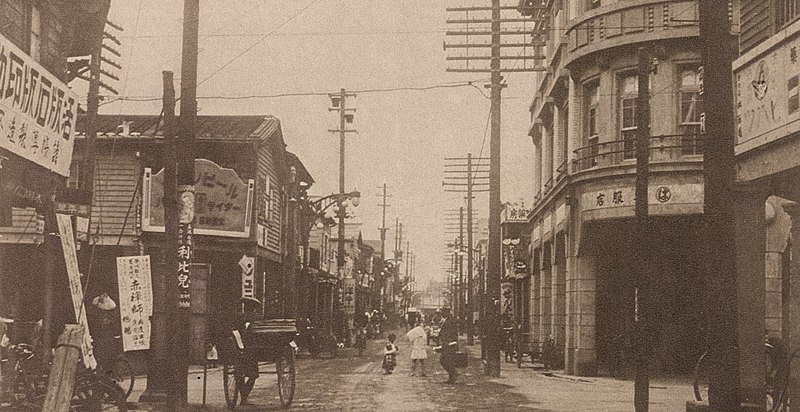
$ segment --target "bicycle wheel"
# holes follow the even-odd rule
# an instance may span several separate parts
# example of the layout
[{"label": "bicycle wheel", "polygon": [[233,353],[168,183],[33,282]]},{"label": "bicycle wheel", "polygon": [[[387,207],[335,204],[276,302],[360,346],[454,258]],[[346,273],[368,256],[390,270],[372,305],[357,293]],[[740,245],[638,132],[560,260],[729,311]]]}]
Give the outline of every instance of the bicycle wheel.
[{"label": "bicycle wheel", "polygon": [[105,374],[113,381],[123,389],[126,401],[133,389],[135,381],[135,375],[131,363],[122,355],[117,357],[111,369],[105,370]]},{"label": "bicycle wheel", "polygon": [[295,362],[294,351],[290,346],[283,350],[283,356],[276,361],[276,369],[278,381],[278,389],[282,407],[288,407],[292,404],[295,388]]},{"label": "bicycle wheel", "polygon": [[125,398],[124,390],[113,382],[103,377],[103,375],[97,375],[93,373],[80,374],[77,378],[72,398],[70,403],[71,409],[77,412],[124,411],[128,410]]},{"label": "bicycle wheel", "polygon": [[233,410],[237,403],[239,393],[238,386],[239,379],[237,376],[237,365],[226,362],[223,366],[223,386],[225,398],[228,409]]},{"label": "bicycle wheel", "polygon": [[708,352],[704,352],[697,361],[693,373],[693,387],[695,400],[699,402],[708,400],[708,393],[709,383],[707,367],[706,363],[708,355]]}]

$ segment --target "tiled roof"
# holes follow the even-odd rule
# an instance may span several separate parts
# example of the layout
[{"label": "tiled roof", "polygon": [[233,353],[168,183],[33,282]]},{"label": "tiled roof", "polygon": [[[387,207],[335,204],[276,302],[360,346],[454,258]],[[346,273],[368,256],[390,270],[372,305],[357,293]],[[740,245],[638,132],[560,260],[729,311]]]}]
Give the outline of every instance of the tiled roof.
[{"label": "tiled roof", "polygon": [[[280,120],[271,116],[226,116],[202,115],[197,117],[196,126],[197,138],[207,140],[264,140],[276,133],[280,134]],[[164,134],[164,122],[163,117],[150,115],[97,115],[96,128],[99,138],[107,137],[140,138],[161,138]],[[85,116],[79,116],[77,128],[79,138],[85,135],[86,128]],[[123,131],[122,124],[127,124],[129,129],[127,135]]]}]

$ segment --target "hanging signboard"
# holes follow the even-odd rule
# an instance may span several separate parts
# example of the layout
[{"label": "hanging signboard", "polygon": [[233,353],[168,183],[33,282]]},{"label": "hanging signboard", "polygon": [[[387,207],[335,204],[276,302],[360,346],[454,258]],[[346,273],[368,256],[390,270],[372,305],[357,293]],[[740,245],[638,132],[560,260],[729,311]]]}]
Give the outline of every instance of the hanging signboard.
[{"label": "hanging signboard", "polygon": [[0,147],[37,164],[64,177],[69,176],[75,133],[74,128],[77,116],[77,95],[65,84],[7,39],[0,35],[0,117]]},{"label": "hanging signboard", "polygon": [[243,255],[239,262],[239,264],[242,269],[242,283],[241,296],[247,298],[255,298],[255,288],[254,265],[254,258],[249,256]]},{"label": "hanging signboard", "polygon": [[[250,237],[251,216],[254,187],[254,182],[251,178],[246,182],[242,181],[233,169],[223,168],[208,159],[195,159],[195,185],[193,234],[230,237],[245,238]],[[142,231],[164,232],[164,210],[163,203],[164,169],[154,174],[150,168],[145,168],[143,188]]]},{"label": "hanging signboard", "polygon": [[76,251],[75,242],[73,235],[71,216],[63,214],[56,214],[58,229],[66,265],[69,287],[72,300],[75,318],[79,324],[84,326],[84,336],[82,341],[81,348],[84,364],[88,369],[96,369],[97,363],[93,354],[92,340],[89,331],[84,302]]},{"label": "hanging signboard", "polygon": [[119,294],[119,302],[123,347],[124,351],[142,350],[149,349],[151,329],[150,319],[153,311],[153,300],[150,255],[143,256],[133,256],[117,257],[117,274]]},{"label": "hanging signboard", "polygon": [[352,278],[345,278],[342,283],[343,287],[342,294],[342,309],[346,314],[351,315],[355,313],[356,283],[356,279]]}]

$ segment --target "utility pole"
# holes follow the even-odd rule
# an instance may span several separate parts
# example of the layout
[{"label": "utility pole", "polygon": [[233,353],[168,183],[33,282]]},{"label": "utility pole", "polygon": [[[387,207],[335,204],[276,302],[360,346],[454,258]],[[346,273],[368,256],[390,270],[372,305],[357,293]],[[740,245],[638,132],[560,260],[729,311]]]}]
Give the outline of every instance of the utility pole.
[{"label": "utility pole", "polygon": [[486,158],[473,158],[470,152],[465,158],[446,158],[444,179],[443,184],[448,192],[465,193],[467,204],[466,218],[467,236],[467,244],[466,248],[467,256],[466,303],[465,307],[466,317],[467,345],[474,344],[472,324],[474,324],[473,291],[473,255],[472,251],[473,245],[473,205],[474,193],[485,192],[489,191],[488,186],[489,170]]},{"label": "utility pole", "polygon": [[[505,86],[502,81],[502,72],[528,72],[545,70],[541,65],[527,66],[528,60],[544,60],[544,56],[535,54],[539,48],[533,46],[543,45],[532,40],[537,30],[502,30],[502,23],[534,22],[536,27],[542,28],[548,16],[541,13],[543,6],[533,6],[515,1],[513,5],[501,5],[501,0],[491,0],[491,7],[479,6],[446,8],[447,13],[464,13],[465,19],[448,19],[446,23],[467,28],[460,30],[449,30],[444,33],[448,36],[458,36],[464,40],[460,43],[445,43],[445,49],[463,50],[465,54],[445,57],[449,61],[464,61],[467,67],[447,68],[449,72],[475,72],[490,73],[491,107],[490,170],[489,175],[489,232],[487,285],[489,302],[484,320],[487,327],[484,345],[487,347],[486,374],[493,377],[500,377],[500,348],[501,344],[500,313],[500,283],[502,267],[500,221],[501,206],[500,199],[500,152],[501,90]],[[534,10],[538,10],[534,18],[510,18],[501,16],[503,10],[513,10],[527,15]],[[501,60],[523,61],[523,67],[502,67]],[[522,41],[502,43],[501,36],[522,37]],[[489,67],[470,67],[470,62],[486,61],[490,61]],[[519,52],[515,55],[500,55],[503,48],[507,49],[514,48]],[[470,51],[481,50],[491,49],[490,55],[483,53],[476,55],[470,55]],[[476,14],[491,12],[490,19],[476,17]],[[484,24],[484,29],[474,29]],[[486,36],[490,36],[490,42],[486,42]],[[485,27],[486,23],[490,24],[488,31]]]},{"label": "utility pole", "polygon": [[705,111],[704,190],[704,236],[705,240],[704,297],[710,360],[709,379],[709,405],[717,410],[740,411],[740,393],[738,339],[737,272],[734,233],[734,199],[735,183],[733,96],[731,68],[732,57],[730,23],[727,12],[727,0],[704,0],[699,2],[699,27],[701,60],[703,67],[703,106]]},{"label": "utility pole", "polygon": [[[174,253],[162,253],[163,263],[160,269],[153,272],[153,310],[151,339],[152,361],[148,364],[147,387],[140,398],[140,402],[161,403],[166,402],[169,396],[176,397],[175,389],[177,378],[172,367],[177,350],[170,346],[173,333],[168,326],[174,318],[174,307],[177,296],[175,291],[174,272],[178,265],[178,256]],[[172,71],[163,71],[163,93],[162,104],[164,115],[164,206],[164,214],[165,228],[163,250],[172,250],[178,237],[177,182],[176,143],[175,92]]]},{"label": "utility pole", "polygon": [[172,286],[168,287],[167,292],[175,297],[168,300],[169,318],[171,337],[169,346],[172,353],[168,358],[173,376],[167,391],[167,407],[171,410],[176,410],[187,402],[188,362],[189,318],[191,271],[191,262],[193,255],[193,230],[195,186],[194,159],[195,127],[197,112],[196,94],[199,16],[199,0],[185,0],[184,7],[183,39],[182,46],[180,124],[177,146],[177,178],[176,205],[179,209],[177,214],[178,230],[174,252],[178,260],[175,268],[177,275]]},{"label": "utility pole", "polygon": [[462,255],[464,248],[464,207],[459,207],[459,227],[458,250],[457,254],[459,283],[461,287],[459,300],[460,299],[462,303],[458,314],[461,327],[463,328],[466,308],[469,304],[469,293],[464,287],[463,255]]},{"label": "utility pole", "polygon": [[[386,232],[388,229],[386,226],[386,208],[390,206],[387,202],[387,198],[392,196],[387,194],[387,186],[385,182],[382,186],[382,201],[379,205],[382,209],[382,218],[380,230],[381,248],[380,257],[381,255],[381,265],[384,266],[386,262],[385,245]],[[385,291],[389,291],[387,279],[386,277],[382,279],[381,295],[379,304],[381,313],[383,313],[384,309]]]},{"label": "utility pole", "polygon": [[[329,94],[333,107],[328,109],[330,111],[335,111],[339,113],[339,129],[333,129],[328,131],[332,133],[338,133],[340,138],[339,165],[339,194],[345,193],[345,142],[346,134],[356,132],[356,130],[348,129],[346,125],[353,122],[353,114],[348,114],[356,111],[354,108],[347,108],[346,102],[348,97],[355,97],[355,94],[347,93],[343,87],[338,94]],[[338,201],[338,213],[337,271],[339,279],[343,279],[345,260],[345,248],[344,244],[345,230],[344,222],[346,215],[346,206],[341,198]]]},{"label": "utility pole", "polygon": [[649,407],[649,366],[653,341],[653,320],[652,284],[649,277],[650,254],[648,204],[650,114],[649,91],[649,83],[651,68],[650,55],[643,46],[638,51],[638,91],[636,113],[637,134],[635,147],[636,152],[635,211],[636,233],[636,245],[637,279],[635,285],[635,308],[634,318],[636,325],[636,347],[635,396],[635,412],[647,412]]}]

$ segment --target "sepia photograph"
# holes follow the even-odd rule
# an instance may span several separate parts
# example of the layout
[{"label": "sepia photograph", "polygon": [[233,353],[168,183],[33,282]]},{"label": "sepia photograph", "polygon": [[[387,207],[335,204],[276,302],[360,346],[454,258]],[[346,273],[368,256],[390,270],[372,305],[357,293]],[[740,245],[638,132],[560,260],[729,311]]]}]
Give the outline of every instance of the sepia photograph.
[{"label": "sepia photograph", "polygon": [[791,412],[800,388],[800,241],[800,141],[800,0],[0,0],[0,411],[362,411]]}]

